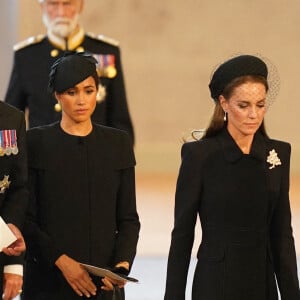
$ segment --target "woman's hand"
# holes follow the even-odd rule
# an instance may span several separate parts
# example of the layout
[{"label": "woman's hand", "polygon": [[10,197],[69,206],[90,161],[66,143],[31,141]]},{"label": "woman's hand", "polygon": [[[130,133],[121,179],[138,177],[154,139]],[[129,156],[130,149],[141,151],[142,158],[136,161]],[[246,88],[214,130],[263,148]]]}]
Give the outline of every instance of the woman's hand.
[{"label": "woman's hand", "polygon": [[[125,280],[120,281],[114,280],[110,278],[107,277],[101,278],[104,285],[100,288],[107,291],[113,290],[114,286],[119,286],[117,287],[122,288],[125,286],[126,282]],[[126,275],[129,273],[129,263],[126,261],[121,261],[123,262],[119,262],[112,271],[118,273]]]},{"label": "woman's hand", "polygon": [[4,273],[3,282],[3,300],[10,300],[14,298],[22,292],[23,279],[24,278],[20,275],[9,273]]},{"label": "woman's hand", "polygon": [[14,225],[10,223],[9,222],[8,226],[13,233],[17,239],[17,240],[7,247],[3,248],[2,250],[6,255],[13,256],[18,256],[27,249],[26,248],[26,247],[24,239],[19,229]]},{"label": "woman's hand", "polygon": [[118,286],[119,288],[123,288],[125,286],[126,282],[124,279],[124,281],[120,281],[114,280],[110,278],[106,277],[105,277],[101,279],[103,284],[105,284],[101,286],[101,289],[106,291],[110,291],[114,289],[114,286]]},{"label": "woman's hand", "polygon": [[66,255],[61,255],[55,263],[56,265],[61,271],[69,284],[76,293],[77,295],[81,296],[86,295],[84,296],[89,297],[92,295],[96,295],[96,291],[97,289],[87,271],[76,261]]}]

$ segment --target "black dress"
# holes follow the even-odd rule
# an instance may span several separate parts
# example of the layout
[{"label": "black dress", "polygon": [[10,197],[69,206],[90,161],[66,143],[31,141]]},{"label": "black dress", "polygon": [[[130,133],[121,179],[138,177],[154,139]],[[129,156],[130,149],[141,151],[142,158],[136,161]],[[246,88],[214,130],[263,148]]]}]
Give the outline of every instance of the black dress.
[{"label": "black dress", "polygon": [[[290,144],[266,138],[259,133],[255,135],[249,156],[243,154],[227,131],[223,131],[215,137],[208,138],[195,142],[184,144],[182,150],[182,163],[177,183],[175,213],[175,221],[169,255],[165,300],[185,300],[185,288],[191,252],[194,239],[194,229],[197,216],[199,215],[202,229],[202,240],[197,255],[198,261],[194,276],[192,296],[192,300],[277,300],[276,278],[278,284],[282,300],[300,300],[294,242],[292,232],[289,199],[289,180]],[[271,165],[268,160],[276,162],[277,157],[281,164]],[[274,149],[273,156],[269,153]]]},{"label": "black dress", "polygon": [[135,161],[130,139],[125,132],[115,129],[98,125],[93,125],[93,131],[86,137],[73,136],[66,133],[57,124],[34,129],[28,131],[28,140],[30,192],[30,206],[28,219],[25,226],[25,236],[28,246],[28,250],[25,276],[24,299],[47,299],[51,300],[80,299],[70,287],[54,263],[60,255],[66,254],[77,261],[101,267],[112,267],[120,261],[128,261],[131,265],[135,255],[139,229],[140,225],[136,208],[134,169]]}]

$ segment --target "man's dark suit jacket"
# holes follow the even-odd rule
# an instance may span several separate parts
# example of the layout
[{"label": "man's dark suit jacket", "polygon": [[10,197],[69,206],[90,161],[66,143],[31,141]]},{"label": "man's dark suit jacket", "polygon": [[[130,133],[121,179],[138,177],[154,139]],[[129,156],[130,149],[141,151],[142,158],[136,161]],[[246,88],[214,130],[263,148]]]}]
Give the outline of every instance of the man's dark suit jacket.
[{"label": "man's dark suit jacket", "polygon": [[[25,138],[26,138],[25,129],[25,123],[24,114],[15,108],[7,104],[0,101],[0,132],[3,130],[16,130],[17,137],[18,153],[17,155],[6,155],[0,156],[0,180],[2,181],[5,176],[9,176],[10,186],[2,193],[0,193],[0,214],[6,223],[12,223],[20,229],[22,225],[26,211],[28,195],[26,186],[27,182],[27,156]],[[2,269],[4,265],[17,264],[22,263],[22,257],[9,257],[1,253],[0,256],[0,288],[2,292],[2,281],[3,271]]]}]

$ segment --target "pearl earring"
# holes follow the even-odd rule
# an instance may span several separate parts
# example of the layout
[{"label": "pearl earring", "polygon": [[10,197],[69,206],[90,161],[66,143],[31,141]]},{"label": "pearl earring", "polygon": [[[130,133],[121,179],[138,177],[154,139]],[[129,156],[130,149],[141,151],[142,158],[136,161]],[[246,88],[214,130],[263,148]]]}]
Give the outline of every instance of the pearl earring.
[{"label": "pearl earring", "polygon": [[223,117],[225,123],[227,120],[227,112],[225,110],[224,115],[224,119]]},{"label": "pearl earring", "polygon": [[61,112],[62,110],[61,104],[59,102],[54,105],[54,110],[57,112]]}]

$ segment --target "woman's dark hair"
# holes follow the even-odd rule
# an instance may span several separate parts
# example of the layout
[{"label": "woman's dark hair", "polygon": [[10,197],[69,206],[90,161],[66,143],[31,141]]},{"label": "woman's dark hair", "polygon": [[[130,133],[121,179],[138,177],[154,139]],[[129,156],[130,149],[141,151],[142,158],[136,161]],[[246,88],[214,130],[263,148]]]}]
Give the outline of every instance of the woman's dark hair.
[{"label": "woman's dark hair", "polygon": [[[217,101],[215,107],[212,117],[208,126],[204,133],[203,137],[211,137],[217,135],[225,126],[226,128],[227,121],[224,121],[224,112],[221,106],[219,101]],[[249,82],[258,83],[262,83],[265,87],[267,93],[269,86],[268,88],[268,83],[266,79],[262,76],[252,75],[247,75],[245,76],[238,77],[232,80],[224,89],[222,93],[223,96],[226,100],[230,98],[235,88],[245,83]],[[265,136],[267,137],[264,120],[258,130]]]},{"label": "woman's dark hair", "polygon": [[[99,88],[99,83],[100,81],[98,76],[97,73],[95,73],[89,76],[93,77],[95,84],[97,92]],[[57,92],[57,94],[62,94],[67,91],[65,90],[61,92]]]}]

